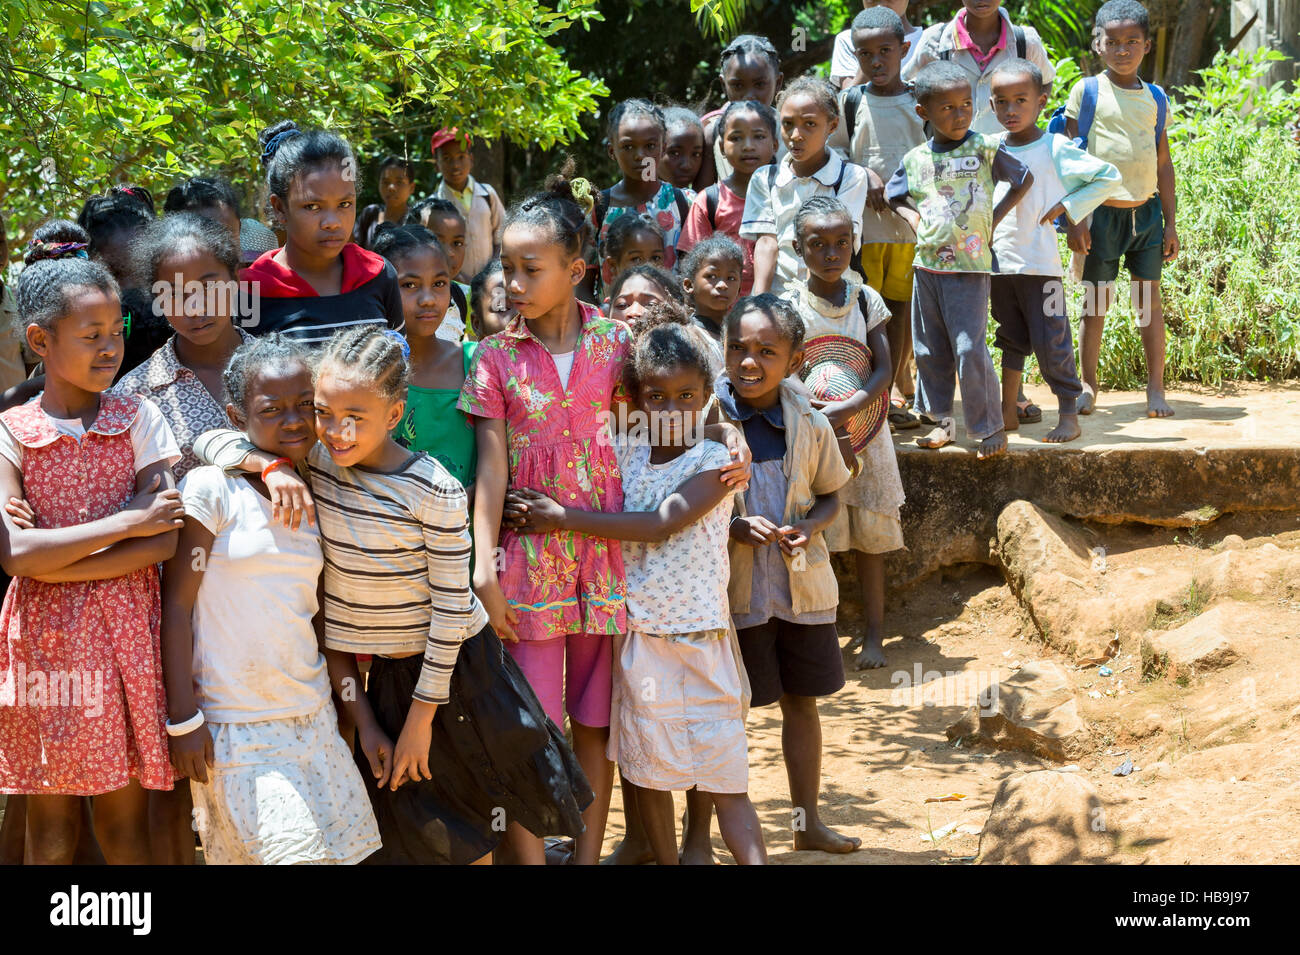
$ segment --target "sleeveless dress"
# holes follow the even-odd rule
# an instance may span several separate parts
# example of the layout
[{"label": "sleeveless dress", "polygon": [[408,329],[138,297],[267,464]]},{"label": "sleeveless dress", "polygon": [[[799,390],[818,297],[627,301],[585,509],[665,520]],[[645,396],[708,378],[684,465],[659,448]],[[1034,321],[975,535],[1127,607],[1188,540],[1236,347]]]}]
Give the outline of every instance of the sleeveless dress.
[{"label": "sleeveless dress", "polygon": [[[160,650],[160,592],[158,568],[153,565],[119,577],[87,582],[46,583],[19,576],[9,584],[0,618],[0,793],[95,795],[120,789],[135,777],[147,789],[172,789],[173,779],[164,725],[166,714]],[[22,493],[35,512],[37,527],[56,528],[91,522],[117,513],[134,496],[136,472],[130,429],[142,405],[139,397],[103,394],[96,419],[81,441],[59,431],[34,400],[4,412],[0,418],[22,446]]]}]

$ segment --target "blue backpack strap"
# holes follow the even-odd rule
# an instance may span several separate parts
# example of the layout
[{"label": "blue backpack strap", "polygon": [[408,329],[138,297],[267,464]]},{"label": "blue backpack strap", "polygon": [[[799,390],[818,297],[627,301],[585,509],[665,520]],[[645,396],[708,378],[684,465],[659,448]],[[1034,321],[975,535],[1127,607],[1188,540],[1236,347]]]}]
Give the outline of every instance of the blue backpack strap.
[{"label": "blue backpack strap", "polygon": [[1157,109],[1157,117],[1155,135],[1157,145],[1165,132],[1168,109],[1168,98],[1166,93],[1159,85],[1148,83],[1147,85],[1155,101]]},{"label": "blue backpack strap", "polygon": [[1076,120],[1077,130],[1076,137],[1082,143],[1086,145],[1089,131],[1095,115],[1098,96],[1099,84],[1096,76],[1084,77],[1079,112]]}]

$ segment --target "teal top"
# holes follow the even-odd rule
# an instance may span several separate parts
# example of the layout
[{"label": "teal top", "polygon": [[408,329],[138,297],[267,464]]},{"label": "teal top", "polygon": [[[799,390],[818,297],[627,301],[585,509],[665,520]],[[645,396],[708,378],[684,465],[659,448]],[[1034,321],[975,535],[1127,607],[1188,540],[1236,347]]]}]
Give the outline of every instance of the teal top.
[{"label": "teal top", "polygon": [[[456,408],[462,389],[436,389],[408,386],[407,411],[394,437],[399,444],[413,451],[424,451],[440,463],[464,486],[474,483],[476,471],[476,444],[474,426],[469,416]],[[477,342],[462,342],[463,368],[468,373]]]}]

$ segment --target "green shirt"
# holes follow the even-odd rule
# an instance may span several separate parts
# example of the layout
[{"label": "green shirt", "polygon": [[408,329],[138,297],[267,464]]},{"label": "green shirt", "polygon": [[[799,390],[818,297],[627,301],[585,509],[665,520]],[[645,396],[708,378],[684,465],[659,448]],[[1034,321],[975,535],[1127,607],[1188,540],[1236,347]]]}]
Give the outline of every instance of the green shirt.
[{"label": "green shirt", "polygon": [[[394,437],[399,444],[414,451],[424,451],[444,466],[448,472],[466,487],[474,482],[476,471],[476,446],[474,426],[470,417],[456,407],[462,389],[433,389],[408,386],[407,407],[406,413]],[[464,342],[461,346],[463,354],[463,367],[467,373],[477,342]]]},{"label": "green shirt", "polygon": [[949,149],[937,150],[932,140],[907,152],[901,167],[902,182],[892,181],[888,193],[911,196],[920,214],[921,223],[916,246],[916,266],[932,271],[991,272],[993,264],[992,251],[994,184],[1002,180],[1018,187],[1025,179],[1027,168],[1000,146],[1000,136],[970,132],[964,140]]}]

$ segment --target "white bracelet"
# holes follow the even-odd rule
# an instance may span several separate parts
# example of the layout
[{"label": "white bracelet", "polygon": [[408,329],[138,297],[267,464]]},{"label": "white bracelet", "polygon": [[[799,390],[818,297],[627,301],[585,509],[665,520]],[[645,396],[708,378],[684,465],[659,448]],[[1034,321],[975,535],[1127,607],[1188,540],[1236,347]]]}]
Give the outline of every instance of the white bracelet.
[{"label": "white bracelet", "polygon": [[169,736],[176,737],[186,735],[203,725],[205,721],[204,715],[200,709],[196,708],[195,714],[183,722],[175,724],[168,719],[165,723],[165,728]]}]

